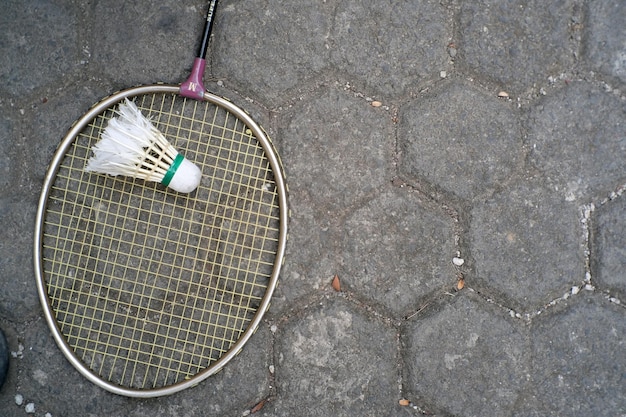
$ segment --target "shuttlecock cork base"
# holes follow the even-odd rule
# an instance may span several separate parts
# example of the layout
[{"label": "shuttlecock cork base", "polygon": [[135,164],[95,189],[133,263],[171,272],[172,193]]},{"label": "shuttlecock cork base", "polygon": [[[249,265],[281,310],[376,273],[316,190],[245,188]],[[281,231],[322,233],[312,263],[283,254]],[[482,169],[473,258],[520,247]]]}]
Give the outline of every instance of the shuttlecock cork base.
[{"label": "shuttlecock cork base", "polygon": [[198,167],[180,154],[178,154],[165,176],[160,182],[165,186],[182,193],[190,193],[198,187],[201,179],[201,172]]},{"label": "shuttlecock cork base", "polygon": [[194,164],[185,158],[172,146],[158,129],[143,115],[132,101],[127,99],[118,106],[117,116],[111,119],[102,133],[99,142],[91,148],[94,154],[88,161],[84,171],[107,174],[115,176],[122,175],[160,183],[176,191],[183,193],[190,193],[198,187],[201,179],[201,170]]}]

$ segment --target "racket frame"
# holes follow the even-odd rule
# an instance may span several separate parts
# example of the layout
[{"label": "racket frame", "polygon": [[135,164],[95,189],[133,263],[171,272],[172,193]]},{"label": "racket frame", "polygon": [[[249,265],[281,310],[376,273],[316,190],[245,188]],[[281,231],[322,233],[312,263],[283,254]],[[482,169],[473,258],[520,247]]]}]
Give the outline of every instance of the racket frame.
[{"label": "racket frame", "polygon": [[244,111],[226,99],[203,90],[202,99],[225,109],[243,121],[257,139],[264,151],[274,175],[277,193],[279,212],[279,226],[278,245],[272,272],[265,293],[255,314],[245,331],[226,353],[208,367],[191,378],[171,385],[150,389],[137,389],[124,387],[104,380],[85,365],[76,355],[67,342],[54,315],[47,289],[43,265],[43,251],[44,225],[47,202],[63,158],[83,129],[98,116],[125,98],[130,98],[143,94],[168,93],[181,95],[181,86],[173,85],[156,84],[136,87],[120,91],[98,102],[72,126],[58,147],[46,173],[37,211],[34,238],[34,267],[37,280],[37,288],[40,300],[44,307],[44,316],[52,332],[55,341],[64,355],[81,374],[93,383],[110,392],[128,397],[147,398],[173,394],[189,387],[194,386],[222,369],[224,365],[237,355],[258,327],[269,306],[285,256],[289,212],[287,200],[287,189],[282,165],[270,140],[260,126]]}]

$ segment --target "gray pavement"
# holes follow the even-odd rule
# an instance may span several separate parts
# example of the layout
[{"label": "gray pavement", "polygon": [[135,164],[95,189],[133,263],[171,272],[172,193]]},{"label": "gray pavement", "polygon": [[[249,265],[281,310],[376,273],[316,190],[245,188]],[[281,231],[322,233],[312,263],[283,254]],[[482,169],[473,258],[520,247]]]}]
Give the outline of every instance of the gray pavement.
[{"label": "gray pavement", "polygon": [[[220,0],[205,86],[247,108],[272,136],[286,167],[292,213],[286,262],[270,313],[242,353],[217,375],[174,396],[143,400],[119,397],[96,387],[78,374],[56,346],[41,314],[32,264],[34,217],[45,169],[68,127],[98,99],[125,87],[159,81],[177,83],[185,79],[193,62],[206,5],[200,0],[89,1],[73,0],[4,0],[0,17],[0,326],[6,332],[12,356],[7,383],[0,389],[0,416],[460,416],[626,416],[626,24],[626,3],[621,0],[323,0]],[[336,274],[342,286],[338,292],[330,284]]]}]

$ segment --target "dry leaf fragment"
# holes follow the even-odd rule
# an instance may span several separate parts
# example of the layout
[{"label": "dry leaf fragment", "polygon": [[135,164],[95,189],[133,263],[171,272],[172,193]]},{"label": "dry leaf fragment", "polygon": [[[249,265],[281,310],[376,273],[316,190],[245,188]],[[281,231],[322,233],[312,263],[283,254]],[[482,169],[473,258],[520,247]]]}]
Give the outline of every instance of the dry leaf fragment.
[{"label": "dry leaf fragment", "polygon": [[400,401],[399,399],[399,405],[402,406],[408,406],[410,404],[409,400],[405,399],[401,399]]},{"label": "dry leaf fragment", "polygon": [[457,290],[462,290],[464,288],[465,282],[463,278],[460,278],[457,283]]},{"label": "dry leaf fragment", "polygon": [[372,101],[371,104],[371,106],[376,107],[380,107],[382,106],[382,102],[378,101]]},{"label": "dry leaf fragment", "polygon": [[509,94],[508,93],[504,91],[500,91],[498,94],[498,97],[503,98],[509,98]]},{"label": "dry leaf fragment", "polygon": [[339,278],[337,274],[335,274],[332,281],[332,288],[336,291],[341,291],[341,287]]},{"label": "dry leaf fragment", "polygon": [[250,413],[253,414],[259,411],[264,407],[266,400],[262,400],[251,409]]}]

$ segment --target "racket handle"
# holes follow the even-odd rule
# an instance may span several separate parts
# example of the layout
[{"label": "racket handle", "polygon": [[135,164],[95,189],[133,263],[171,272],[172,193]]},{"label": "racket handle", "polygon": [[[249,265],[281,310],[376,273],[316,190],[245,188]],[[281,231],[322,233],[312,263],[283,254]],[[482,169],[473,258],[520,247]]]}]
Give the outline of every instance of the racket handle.
[{"label": "racket handle", "polygon": [[206,62],[204,58],[197,57],[194,62],[191,73],[187,80],[181,84],[180,91],[180,95],[193,99],[202,100],[204,95],[205,89],[202,80],[205,68]]},{"label": "racket handle", "polygon": [[202,41],[196,58],[193,65],[191,73],[187,80],[181,84],[180,93],[182,96],[199,100],[203,99],[205,88],[202,80],[206,63],[205,59],[208,48],[209,40],[215,14],[215,9],[217,4],[217,0],[211,0],[208,8]]}]

